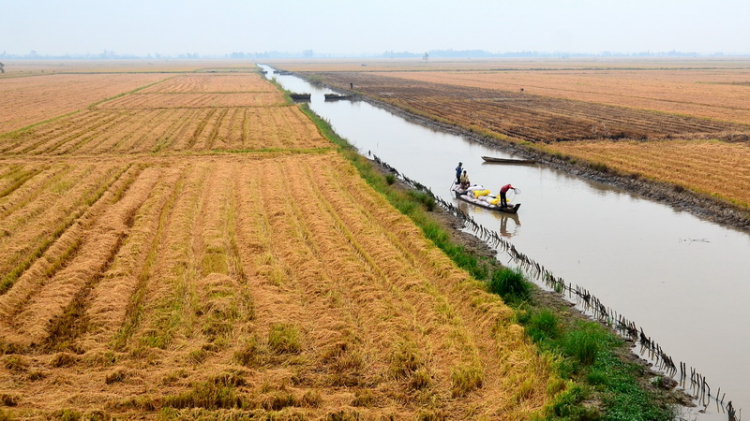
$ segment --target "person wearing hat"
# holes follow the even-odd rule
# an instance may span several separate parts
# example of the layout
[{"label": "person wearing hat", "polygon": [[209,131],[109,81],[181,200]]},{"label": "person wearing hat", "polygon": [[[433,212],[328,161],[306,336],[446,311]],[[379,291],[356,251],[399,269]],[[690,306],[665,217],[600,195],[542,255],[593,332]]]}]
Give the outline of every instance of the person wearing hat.
[{"label": "person wearing hat", "polygon": [[463,171],[460,177],[460,188],[466,190],[470,185],[470,180],[466,170],[463,170]]},{"label": "person wearing hat", "polygon": [[459,163],[455,170],[456,172],[456,179],[455,183],[457,184],[461,183],[460,182],[461,175],[463,171],[462,165],[462,162],[459,162]]}]

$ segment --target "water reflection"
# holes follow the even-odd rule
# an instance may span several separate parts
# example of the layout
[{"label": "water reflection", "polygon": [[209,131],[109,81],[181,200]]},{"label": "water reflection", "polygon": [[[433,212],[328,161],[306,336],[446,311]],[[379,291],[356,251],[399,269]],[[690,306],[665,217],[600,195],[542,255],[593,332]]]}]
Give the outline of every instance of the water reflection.
[{"label": "water reflection", "polygon": [[[506,214],[504,213],[499,215],[500,221],[500,225],[499,234],[503,237],[510,238],[516,236],[520,227],[520,220],[518,214]],[[509,230],[508,225],[509,220],[512,221]]]}]

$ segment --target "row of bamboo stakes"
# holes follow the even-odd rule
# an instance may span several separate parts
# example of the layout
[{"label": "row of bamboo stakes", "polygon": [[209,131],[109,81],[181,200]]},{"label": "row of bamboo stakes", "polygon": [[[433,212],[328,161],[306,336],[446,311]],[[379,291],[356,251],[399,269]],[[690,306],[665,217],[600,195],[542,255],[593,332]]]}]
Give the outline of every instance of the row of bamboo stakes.
[{"label": "row of bamboo stakes", "polygon": [[672,357],[665,353],[661,346],[632,321],[604,305],[601,301],[588,290],[578,285],[574,285],[554,275],[542,265],[516,249],[514,245],[493,230],[488,229],[475,221],[472,217],[451,203],[435,195],[430,189],[418,182],[409,178],[374,155],[373,160],[414,188],[429,194],[440,206],[464,221],[464,226],[472,231],[479,238],[495,249],[500,250],[510,257],[509,263],[515,263],[533,280],[564,296],[574,303],[586,314],[609,327],[622,336],[640,345],[640,355],[648,358],[660,372],[673,378],[679,373],[678,385],[706,410],[713,400],[718,411],[726,413],[729,421],[741,421],[741,410],[737,411],[733,406],[731,400],[724,404],[726,393],[722,394],[719,387],[714,395],[706,377],[690,366],[688,378],[688,366],[683,361],[676,364]]}]

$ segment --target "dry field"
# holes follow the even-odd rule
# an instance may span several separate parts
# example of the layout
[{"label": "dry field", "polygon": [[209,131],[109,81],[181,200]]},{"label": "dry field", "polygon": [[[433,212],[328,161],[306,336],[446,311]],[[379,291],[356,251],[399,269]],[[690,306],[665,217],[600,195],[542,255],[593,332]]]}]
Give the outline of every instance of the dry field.
[{"label": "dry field", "polygon": [[248,93],[270,93],[279,94],[278,89],[256,74],[222,74],[220,78],[213,74],[185,74],[179,76],[142,90],[141,93]]},{"label": "dry field", "polygon": [[613,168],[623,171],[644,174],[659,180],[669,182],[690,189],[729,200],[742,207],[750,208],[750,148],[747,143],[737,144],[715,141],[688,141],[672,140],[649,142],[561,142],[547,146],[550,150],[581,158],[596,163],[603,163]]},{"label": "dry field", "polygon": [[422,237],[422,233],[361,181],[352,167],[335,153],[298,155],[183,158],[129,162],[121,159],[63,160],[54,163],[6,162],[0,168],[2,182],[0,336],[4,353],[0,387],[3,396],[17,405],[12,411],[22,416],[65,408],[134,415],[152,407],[275,410],[312,417],[343,411],[370,417],[391,414],[400,419],[430,413],[456,418],[523,419],[545,402],[547,373],[519,327],[511,322],[514,314],[496,297],[486,293]]},{"label": "dry field", "polygon": [[157,109],[174,108],[213,108],[246,107],[284,106],[284,97],[278,92],[236,93],[174,93],[164,94],[158,93],[144,94],[136,93],[115,99],[101,104],[97,108],[105,110]]},{"label": "dry field", "polygon": [[[180,75],[152,88],[156,92],[121,97],[167,96],[175,100],[173,108],[117,110],[100,106],[0,139],[0,416],[18,418],[134,418],[177,417],[223,419],[251,415],[271,419],[528,419],[547,402],[548,367],[514,322],[514,312],[458,268],[409,221],[369,187],[295,106],[250,106],[223,108],[188,108],[180,101],[189,93],[252,91],[262,99],[272,91],[256,75],[218,76]],[[217,155],[168,153],[143,156],[129,152],[204,150],[225,147],[257,150]]]},{"label": "dry field", "polygon": [[3,110],[0,114],[0,133],[12,131],[32,124],[86,108],[91,104],[168,78],[166,74],[119,74],[79,75],[67,74],[65,75],[44,75],[24,77],[12,77],[0,78],[0,94]]},{"label": "dry field", "polygon": [[685,115],[746,124],[750,124],[750,62],[748,67],[737,69],[650,69],[630,70],[626,68],[607,70],[559,70],[537,71],[469,72],[411,72],[389,73],[389,76],[406,79],[494,90],[519,91],[522,87],[526,93],[542,96],[656,111],[664,113]]},{"label": "dry field", "polygon": [[716,196],[747,208],[750,204],[747,181],[750,164],[748,153],[750,147],[750,87],[742,82],[750,79],[749,67],[728,67],[717,69],[665,69],[574,71],[514,71],[487,73],[467,72],[423,72],[385,73],[325,72],[311,73],[343,89],[353,82],[357,91],[374,98],[439,121],[455,124],[476,132],[539,145],[545,150],[562,153]]},{"label": "dry field", "polygon": [[720,137],[729,139],[750,134],[750,126],[674,114],[658,113],[653,111],[612,106],[589,102],[566,100],[530,94],[524,92],[474,88],[454,85],[419,81],[377,74],[341,72],[331,73],[315,73],[334,85],[348,88],[349,83],[354,83],[356,90],[392,104],[427,116],[479,131],[485,131],[503,135],[511,139],[533,142],[546,142],[609,139],[636,139],[649,140],[678,137],[690,138]]},{"label": "dry field", "polygon": [[122,59],[104,60],[31,60],[27,59],[21,60],[4,60],[6,73],[0,75],[0,79],[33,75],[56,73],[156,73],[210,71],[217,70],[222,72],[231,71],[253,71],[255,66],[251,63],[238,61],[214,61],[210,63],[213,68],[207,68],[207,62],[200,60],[170,60],[153,58],[149,60],[126,60]]},{"label": "dry field", "polygon": [[179,151],[250,150],[281,148],[307,149],[331,147],[314,126],[295,106],[286,105],[282,94],[257,74],[236,75],[220,74],[201,75],[187,74],[173,76],[136,93],[130,93],[88,108],[83,111],[20,131],[0,135],[0,152],[4,155],[75,155],[121,153],[150,153]]},{"label": "dry field", "polygon": [[468,72],[549,71],[553,70],[566,72],[577,71],[602,70],[606,71],[635,69],[640,70],[670,70],[679,71],[687,69],[732,69],[746,71],[750,63],[747,59],[705,59],[701,58],[687,59],[644,58],[640,59],[605,58],[575,59],[548,58],[544,59],[522,58],[456,58],[452,59],[431,57],[427,62],[420,58],[392,58],[335,59],[281,59],[267,60],[262,62],[279,68],[296,72],[457,72]]}]

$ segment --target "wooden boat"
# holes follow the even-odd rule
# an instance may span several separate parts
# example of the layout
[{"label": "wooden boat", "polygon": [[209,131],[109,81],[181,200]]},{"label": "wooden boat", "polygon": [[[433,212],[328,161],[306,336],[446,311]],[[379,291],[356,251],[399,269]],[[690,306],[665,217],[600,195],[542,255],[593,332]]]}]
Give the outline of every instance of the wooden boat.
[{"label": "wooden boat", "polygon": [[482,156],[482,158],[485,162],[494,163],[518,164],[529,164],[536,163],[536,161],[531,159],[522,159],[502,158],[496,157]]},{"label": "wooden boat", "polygon": [[451,189],[454,193],[456,198],[486,209],[513,214],[517,213],[521,205],[520,203],[514,204],[508,203],[508,207],[503,207],[499,205],[494,205],[490,203],[490,200],[496,199],[498,196],[491,195],[476,197],[474,195],[471,191],[467,190],[461,189],[459,185],[454,185]]},{"label": "wooden boat", "polygon": [[324,100],[327,101],[332,101],[350,99],[352,98],[352,95],[344,95],[332,93],[328,93],[324,94]]},{"label": "wooden boat", "polygon": [[310,101],[311,99],[311,94],[309,93],[291,93],[289,94],[292,99],[292,100],[299,101]]}]

